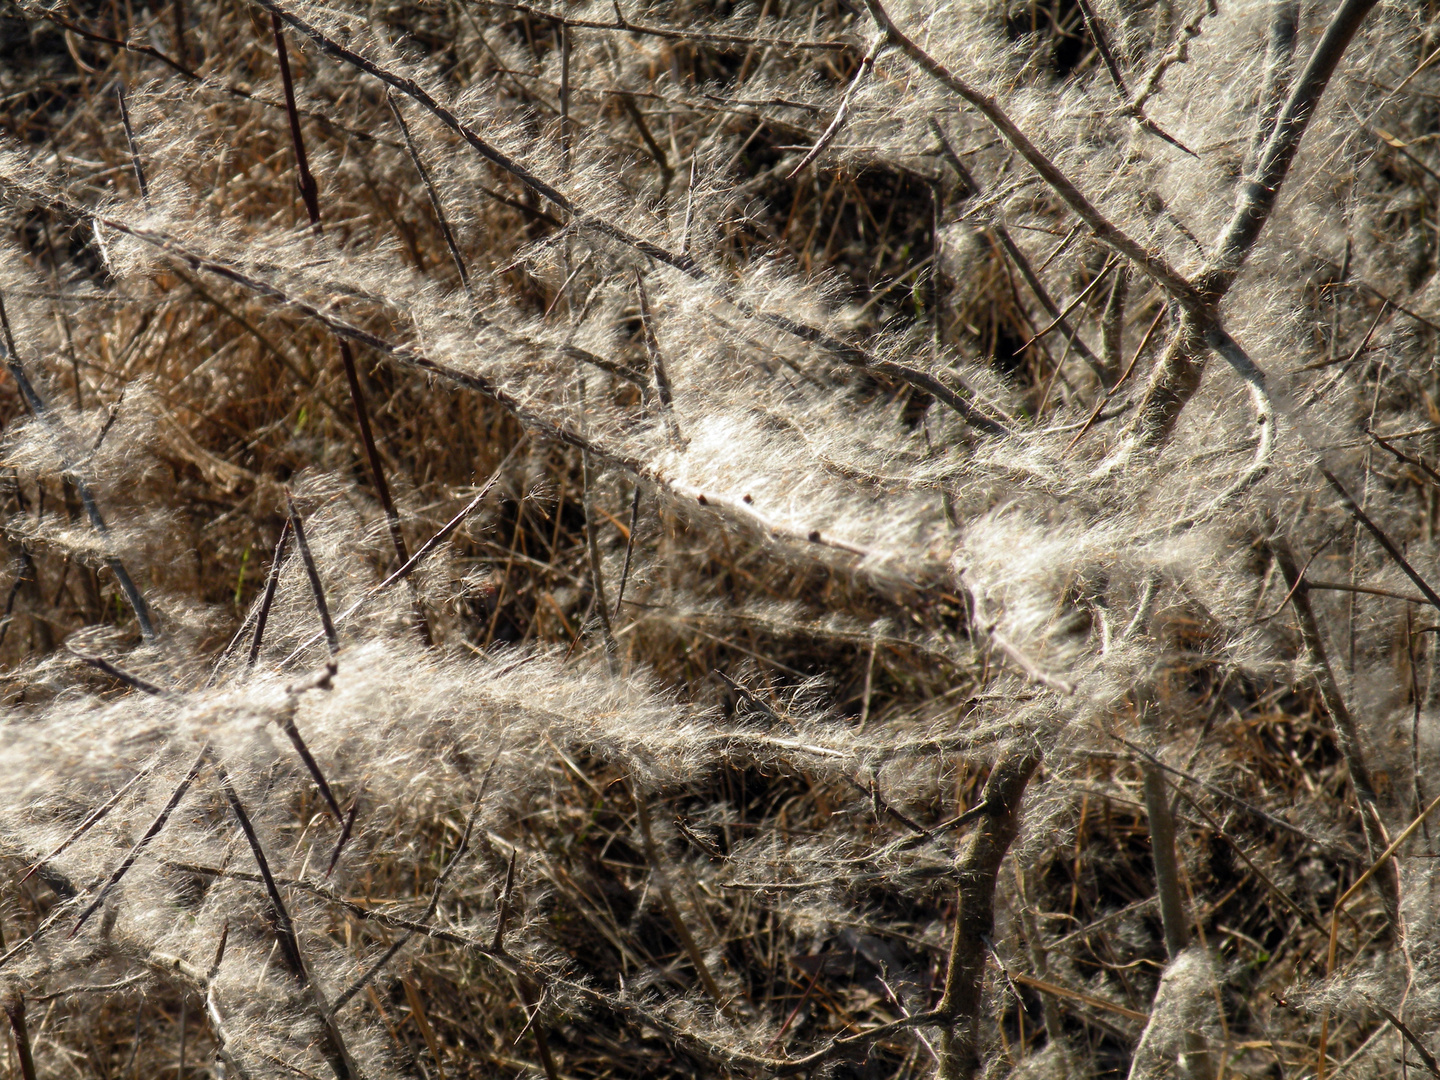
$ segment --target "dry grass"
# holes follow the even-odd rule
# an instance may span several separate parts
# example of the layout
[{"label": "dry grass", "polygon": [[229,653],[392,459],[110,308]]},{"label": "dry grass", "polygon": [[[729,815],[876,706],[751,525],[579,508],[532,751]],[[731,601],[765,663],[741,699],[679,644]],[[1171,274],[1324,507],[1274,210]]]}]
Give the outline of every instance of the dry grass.
[{"label": "dry grass", "polygon": [[[0,12],[1,297],[15,344],[0,399],[6,442],[0,854],[0,980],[14,1076],[745,1076],[1366,1077],[1429,1069],[1440,1012],[1430,824],[1375,862],[1435,794],[1435,609],[1437,490],[1437,12],[1429,1],[1369,9],[1320,96],[1293,167],[1265,155],[1265,124],[1295,87],[1337,4],[1013,3],[886,7],[914,44],[890,40],[869,68],[875,9],[846,1],[547,7],[481,2],[334,8],[176,1],[158,10],[99,3]],[[270,11],[281,11],[314,204],[298,171]],[[477,507],[398,584],[390,575],[483,490]],[[1236,178],[1259,171],[1283,192],[1273,215]],[[1237,198],[1267,222],[1258,239],[1226,228]],[[130,573],[156,623],[147,636],[116,570]],[[289,497],[315,560],[311,578],[286,521]],[[338,629],[333,661],[316,614],[316,585]],[[1330,469],[1364,512],[1352,513],[1315,465]]]}]

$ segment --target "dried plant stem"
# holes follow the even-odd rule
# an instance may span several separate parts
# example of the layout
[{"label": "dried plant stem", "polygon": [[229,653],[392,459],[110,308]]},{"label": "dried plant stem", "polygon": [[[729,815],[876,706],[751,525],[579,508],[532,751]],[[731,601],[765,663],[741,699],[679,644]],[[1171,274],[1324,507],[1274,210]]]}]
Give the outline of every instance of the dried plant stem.
[{"label": "dried plant stem", "polygon": [[1421,591],[1426,601],[1434,607],[1440,610],[1440,596],[1417,571],[1387,534],[1360,506],[1338,478],[1325,465],[1318,465],[1319,470],[1353,518],[1373,536],[1389,556]]},{"label": "dried plant stem", "polygon": [[[1141,758],[1140,764],[1144,785],[1144,799],[1149,827],[1154,870],[1167,952],[1172,959],[1180,955],[1190,945],[1190,918],[1184,902],[1169,789],[1163,771],[1149,758]],[[1136,708],[1141,728],[1153,748],[1163,745],[1163,730],[1157,719],[1158,706],[1154,700],[1153,689],[1147,686],[1136,692]]]},{"label": "dried plant stem", "polygon": [[278,584],[281,569],[292,527],[288,513],[275,548],[255,624],[254,632],[247,659],[247,668],[252,668],[257,661],[262,645],[265,631]]},{"label": "dried plant stem", "polygon": [[[1270,540],[1270,547],[1290,592],[1290,602],[1296,615],[1306,656],[1315,669],[1321,695],[1334,726],[1336,742],[1343,758],[1358,804],[1364,836],[1372,859],[1390,843],[1380,812],[1379,802],[1357,728],[1341,694],[1327,655],[1317,619],[1310,603],[1308,587],[1299,570],[1287,539],[1277,532]],[[1399,937],[1399,877],[1392,861],[1376,872],[1376,883],[1393,931]]]},{"label": "dried plant stem", "polygon": [[[0,297],[0,350],[7,368],[14,379],[28,408],[50,437],[64,464],[65,474],[74,486],[94,530],[108,545],[110,530],[87,483],[77,472],[64,435],[58,428],[45,402],[30,379],[19,357],[7,311]],[[147,603],[119,557],[107,553],[105,560],[135,614],[141,634],[146,642],[153,642],[157,636]]]},{"label": "dried plant stem", "polygon": [[69,936],[74,937],[89,919],[103,904],[113,889],[124,877],[144,849],[160,832],[186,793],[207,759],[208,749],[203,749],[174,790],[166,804],[108,878],[94,899],[77,918]]},{"label": "dried plant stem", "polygon": [[[1151,757],[1142,757],[1140,763],[1155,879],[1166,949],[1172,965],[1179,961],[1190,946],[1190,917],[1184,898],[1174,819],[1165,774]],[[1210,1080],[1215,1070],[1203,1032],[1187,1028],[1183,1035],[1185,1047],[1184,1066],[1189,1080]],[[1152,686],[1146,684],[1136,692],[1136,706],[1141,728],[1154,748],[1163,745],[1164,733],[1158,718],[1159,707]],[[1163,1017],[1159,992],[1151,1016]],[[1143,1056],[1137,1047],[1136,1062]]]},{"label": "dried plant stem", "polygon": [[672,443],[682,449],[686,443],[675,416],[673,389],[655,333],[654,322],[643,277],[637,268],[635,275],[635,280],[641,320],[642,335],[650,363],[652,380],[667,433]]},{"label": "dried plant stem", "polygon": [[[998,217],[986,226],[1005,254],[1014,264],[1038,302],[1053,321],[1054,326],[1097,375],[1108,388],[1114,380],[1106,382],[1106,368],[1067,319],[1039,276],[1030,259],[1019,246],[1004,223]],[[929,122],[931,130],[937,137],[946,161],[955,172],[964,188],[962,197],[967,199],[985,195],[985,190],[954,148],[937,118],[931,115]]]},{"label": "dried plant stem", "polygon": [[360,1080],[362,1075],[356,1067],[319,986],[315,982],[305,962],[293,922],[271,871],[262,846],[249,815],[235,790],[227,772],[219,762],[215,762],[223,792],[252,852],[268,895],[275,933],[283,961],[292,978],[306,991],[313,1004],[322,1028],[321,1051],[338,1080]]},{"label": "dried plant stem", "polygon": [[152,763],[139,771],[122,785],[111,797],[93,811],[58,845],[31,865],[20,879],[21,884],[43,866],[51,862],[65,851],[76,841],[108,815],[114,808],[133,788],[150,774],[156,764]]},{"label": "dried plant stem", "polygon": [[116,83],[116,94],[136,182],[143,200],[148,203],[150,195],[147,181],[137,142],[132,127],[123,83]]},{"label": "dried plant stem", "polygon": [[387,90],[386,102],[402,134],[406,149],[425,188],[443,238],[464,288],[473,301],[475,297],[468,270],[444,210],[439,194],[414,142],[409,126],[393,93]]},{"label": "dried plant stem", "polygon": [[334,656],[339,650],[339,642],[326,599],[323,585],[306,537],[302,521],[288,488],[285,494],[289,521],[305,568],[330,654]]},{"label": "dried plant stem", "polygon": [[877,57],[888,43],[889,35],[882,29],[863,57],[844,94],[834,117],[815,144],[787,176],[787,180],[793,179],[825,150],[838,134],[846,121],[853,100],[862,85],[872,72]]},{"label": "dried plant stem", "polygon": [[995,893],[1000,867],[1022,823],[1021,806],[1026,786],[1040,763],[1040,755],[1031,745],[1012,746],[996,761],[987,780],[980,805],[985,808],[956,864],[957,885],[955,922],[941,1001],[935,1010],[943,1019],[938,1047],[940,1080],[969,1080],[977,1074],[981,1063],[978,1026],[988,948],[986,942],[994,934]]},{"label": "dried plant stem", "polygon": [[1147,249],[1116,226],[1092,204],[1071,179],[1021,131],[995,100],[956,76],[903,32],[877,0],[864,0],[876,23],[915,64],[976,108],[1089,227],[1097,238],[1137,265],[1180,302],[1198,308],[1207,306],[1194,286],[1159,255]]},{"label": "dried plant stem", "polygon": [[968,424],[991,435],[1008,434],[1008,430],[976,409],[966,396],[933,374],[898,361],[881,358],[826,331],[777,313],[757,309],[725,287],[689,255],[678,254],[633,234],[605,216],[590,213],[514,159],[496,148],[415,82],[338,43],[298,15],[282,7],[276,0],[253,0],[257,4],[313,41],[322,51],[369,74],[415,100],[474,148],[481,156],[575,219],[575,223],[634,249],[649,258],[669,266],[706,285],[741,312],[824,349],[842,361],[909,384],[937,398],[956,411]]},{"label": "dried plant stem", "polygon": [[14,1040],[22,1080],[37,1080],[37,1075],[26,1018],[26,1007],[23,993],[16,987],[7,983],[0,991],[0,1006],[5,1012],[10,1024]]},{"label": "dried plant stem", "polygon": [[[373,432],[370,418],[350,342],[340,336],[337,340],[345,375],[372,482],[382,507],[399,565],[404,565],[409,557],[398,513],[394,504]],[[311,227],[318,236],[322,230],[318,198],[318,186],[309,167],[284,36],[283,24],[279,16],[272,12],[271,24],[282,81],[300,191]],[[417,593],[414,597],[417,622],[422,637],[427,645],[431,644],[429,627]]]},{"label": "dried plant stem", "polygon": [[636,791],[633,798],[647,859],[650,863],[653,879],[667,917],[707,994],[724,1015],[738,1023],[742,1020],[732,1002],[722,991],[675,901],[663,856],[653,838],[647,798]]}]

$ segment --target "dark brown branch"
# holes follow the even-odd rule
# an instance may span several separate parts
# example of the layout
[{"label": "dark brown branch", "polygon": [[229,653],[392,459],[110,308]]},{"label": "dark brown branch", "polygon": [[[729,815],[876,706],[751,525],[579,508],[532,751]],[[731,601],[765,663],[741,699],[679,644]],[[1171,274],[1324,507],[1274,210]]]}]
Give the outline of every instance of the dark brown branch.
[{"label": "dark brown branch", "polygon": [[252,852],[269,898],[273,923],[282,958],[292,978],[309,993],[322,1026],[321,1052],[338,1080],[358,1080],[362,1075],[354,1064],[320,988],[314,981],[304,960],[294,925],[271,871],[262,846],[248,814],[223,766],[215,762],[223,791]]},{"label": "dark brown branch", "polygon": [[979,1072],[980,1063],[978,1022],[983,996],[984,972],[989,951],[985,942],[994,934],[996,884],[1002,862],[1018,832],[1024,791],[1040,762],[1040,754],[1030,745],[1011,747],[995,764],[986,783],[982,801],[985,810],[957,862],[956,918],[942,997],[935,1011],[943,1018],[939,1048],[941,1080],[968,1080]]},{"label": "dark brown branch", "polygon": [[32,1054],[32,1050],[26,1018],[26,1008],[23,994],[17,987],[7,984],[0,991],[0,1006],[5,1012],[10,1024],[14,1038],[21,1076],[22,1080],[37,1080],[37,1074]]},{"label": "dark brown branch", "polygon": [[[1021,276],[1042,307],[1054,321],[1055,326],[1075,350],[1087,363],[1107,387],[1112,383],[1106,381],[1105,366],[1095,355],[1077,331],[1069,324],[1059,306],[1054,300],[1029,259],[1013,238],[1007,227],[1000,220],[990,221],[987,227],[1008,257],[1013,261]],[[939,140],[943,155],[963,185],[963,199],[983,195],[985,191],[953,147],[936,117],[932,116],[929,121],[931,129]]]},{"label": "dark brown branch", "polygon": [[[1270,548],[1291,592],[1291,603],[1296,615],[1306,655],[1315,668],[1322,698],[1333,722],[1337,745],[1343,757],[1359,807],[1362,826],[1370,858],[1374,858],[1390,844],[1380,813],[1379,803],[1357,728],[1340,693],[1309,598],[1309,593],[1286,537],[1277,533],[1270,539]],[[1393,860],[1374,875],[1392,928],[1399,934],[1399,881]]]},{"label": "dark brown branch", "polygon": [[[383,510],[398,562],[402,566],[409,558],[398,513],[395,508],[373,432],[370,418],[350,342],[344,338],[338,338],[339,351],[371,478]],[[309,167],[284,36],[283,24],[279,16],[272,11],[271,24],[282,81],[300,191],[311,227],[317,236],[323,232],[318,201],[318,186]],[[428,624],[417,594],[415,598],[416,615],[421,635],[428,646],[431,642]]]},{"label": "dark brown branch", "polygon": [[339,643],[335,628],[331,618],[322,583],[305,534],[302,522],[288,489],[286,493],[287,510],[290,523],[309,581],[325,637],[332,656],[339,652]]},{"label": "dark brown branch", "polygon": [[386,102],[401,132],[406,149],[423,183],[443,237],[466,292],[474,299],[474,294],[465,262],[447,218],[438,192],[413,140],[409,127],[393,93],[387,90]]},{"label": "dark brown branch", "polygon": [[635,23],[623,17],[616,7],[617,21],[610,23],[564,17],[529,5],[498,0],[479,0],[490,6],[525,14],[554,23],[573,28],[628,32],[674,40],[700,42],[720,45],[827,51],[840,51],[857,48],[854,43],[841,41],[807,40],[772,37],[757,38],[737,35],[678,29]]},{"label": "dark brown branch", "polygon": [[208,749],[202,751],[172,793],[170,798],[142,836],[132,847],[104,884],[95,898],[78,917],[69,935],[72,939],[90,918],[103,904],[115,886],[120,882],[144,849],[163,828],[203,766],[207,758]]},{"label": "dark brown branch", "polygon": [[150,194],[137,142],[132,127],[125,95],[124,83],[116,83],[116,94],[123,127],[135,177],[143,201],[149,202]]},{"label": "dark brown branch", "polygon": [[288,514],[275,548],[264,591],[247,660],[247,667],[253,667],[257,660],[261,648],[270,610],[275,596],[282,565],[291,531],[291,521]]},{"label": "dark brown branch", "polygon": [[1368,531],[1417,587],[1432,606],[1440,610],[1440,597],[1414,568],[1390,538],[1357,503],[1336,476],[1323,465],[1318,465],[1319,470],[1336,493],[1351,516]]}]

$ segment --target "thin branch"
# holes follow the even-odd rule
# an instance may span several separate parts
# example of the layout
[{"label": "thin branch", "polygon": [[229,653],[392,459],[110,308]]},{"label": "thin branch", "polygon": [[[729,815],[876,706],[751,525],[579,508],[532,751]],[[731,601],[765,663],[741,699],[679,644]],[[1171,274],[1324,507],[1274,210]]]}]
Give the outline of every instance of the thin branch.
[{"label": "thin branch", "polygon": [[[998,218],[989,222],[987,226],[1006,254],[1013,262],[1038,302],[1050,317],[1055,321],[1054,325],[1106,385],[1105,365],[1099,360],[1080,335],[1070,324],[1042,281],[1030,260],[1016,242],[1007,227]],[[929,119],[930,128],[939,140],[943,155],[962,183],[964,198],[984,196],[985,191],[953,147],[938,119],[932,115]]]},{"label": "thin branch", "polygon": [[287,514],[275,549],[256,621],[255,628],[247,660],[247,668],[253,668],[258,658],[262,644],[270,610],[275,596],[282,565],[292,528],[291,521]]},{"label": "thin branch", "polygon": [[447,218],[438,192],[413,140],[411,132],[396,97],[387,89],[386,102],[401,132],[406,149],[423,183],[443,237],[464,288],[473,301],[475,297],[466,264]]},{"label": "thin branch", "polygon": [[116,93],[123,126],[134,172],[142,200],[148,204],[150,200],[150,194],[137,142],[132,127],[123,83],[117,82]]},{"label": "thin branch", "polygon": [[[368,409],[350,342],[341,336],[338,341],[342,364],[371,478],[383,510],[398,562],[403,565],[409,558],[398,513],[394,504],[374,436]],[[318,237],[322,229],[318,198],[318,186],[310,170],[302,133],[281,18],[272,10],[271,24],[282,81],[299,186],[311,228]],[[414,597],[417,622],[422,638],[428,646],[431,642],[428,624],[418,594]]]},{"label": "thin branch", "polygon": [[[0,297],[0,353],[28,408],[46,431],[60,456],[66,477],[72,482],[94,530],[109,547],[110,530],[86,481],[79,474],[66,445],[67,440],[28,375],[19,357],[7,311]],[[142,637],[148,644],[157,638],[148,604],[118,556],[106,553],[105,560],[136,616]]]},{"label": "thin branch", "polygon": [[669,875],[653,837],[647,798],[637,791],[633,797],[643,843],[655,885],[668,918],[701,983],[714,1004],[729,1018],[738,1023],[741,1019],[732,1002],[722,991],[707,963],[703,953],[688,927],[676,903],[670,887]]},{"label": "thin branch", "polygon": [[[1277,532],[1270,540],[1271,550],[1291,591],[1291,603],[1295,612],[1306,654],[1315,669],[1321,695],[1333,722],[1337,745],[1345,762],[1352,787],[1359,805],[1362,827],[1370,856],[1387,847],[1389,839],[1380,816],[1378,799],[1357,729],[1340,691],[1328,658],[1306,585],[1299,571],[1287,539]],[[1398,935],[1400,931],[1398,874],[1392,863],[1378,873],[1377,885],[1390,923]]]},{"label": "thin branch", "polygon": [[1073,181],[1021,131],[995,100],[959,78],[931,56],[901,30],[877,0],[864,0],[875,22],[915,64],[975,107],[1090,228],[1097,238],[1136,264],[1182,304],[1198,309],[1206,307],[1204,299],[1195,286],[1170,266],[1163,257],[1147,249],[1108,220],[1084,195]]},{"label": "thin branch", "polygon": [[1321,463],[1317,468],[1340,498],[1342,503],[1354,519],[1368,531],[1417,587],[1432,606],[1440,610],[1440,596],[1413,567],[1390,538],[1357,503],[1336,476]]},{"label": "thin branch", "polygon": [[26,1018],[26,1008],[23,994],[18,988],[7,984],[0,992],[0,1006],[6,1014],[13,1033],[22,1080],[37,1080],[37,1075]]},{"label": "thin branch", "polygon": [[168,801],[141,837],[132,847],[106,881],[95,898],[78,917],[68,936],[73,938],[90,918],[103,904],[113,889],[123,878],[145,848],[163,828],[207,760],[208,748],[202,750],[188,771],[173,791]]},{"label": "thin branch", "polygon": [[863,57],[843,96],[840,104],[833,119],[810,150],[785,178],[790,181],[823,152],[838,134],[847,119],[852,102],[863,83],[872,73],[875,61],[882,50],[888,43],[890,35],[882,29]]},{"label": "thin branch", "polygon": [[289,520],[312,590],[315,603],[331,656],[339,652],[338,638],[332,621],[321,580],[307,540],[301,519],[288,488],[285,493]]},{"label": "thin branch", "polygon": [[338,1080],[358,1080],[362,1076],[352,1059],[320,989],[305,963],[294,925],[271,871],[260,841],[249,816],[224,767],[217,761],[215,765],[224,794],[251,849],[269,898],[273,923],[282,958],[293,979],[308,992],[322,1025],[321,1052]]}]

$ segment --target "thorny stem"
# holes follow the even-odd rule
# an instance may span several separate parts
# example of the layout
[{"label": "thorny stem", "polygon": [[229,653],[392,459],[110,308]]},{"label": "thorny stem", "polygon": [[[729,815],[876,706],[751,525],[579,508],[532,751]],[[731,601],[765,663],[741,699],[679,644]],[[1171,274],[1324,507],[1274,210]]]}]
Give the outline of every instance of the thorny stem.
[{"label": "thorny stem", "polygon": [[[641,458],[611,449],[538,413],[532,406],[486,378],[439,362],[410,346],[397,345],[226,262],[193,251],[166,234],[138,227],[121,219],[87,210],[66,200],[48,196],[24,184],[14,184],[17,191],[73,218],[87,220],[155,247],[193,270],[209,272],[258,294],[285,304],[335,333],[373,349],[403,367],[439,377],[493,399],[530,430],[552,440],[581,449],[669,490],[677,499],[710,507],[778,540],[821,546],[855,555],[879,565],[893,561],[890,553],[850,542],[843,537],[782,522],[741,499],[676,480]],[[559,346],[556,350],[569,355],[570,350]]]}]

